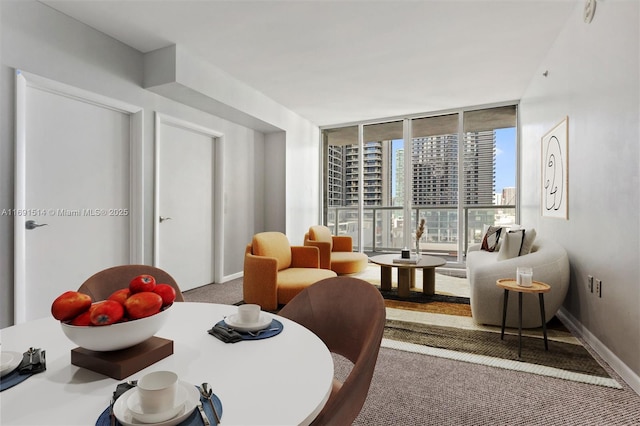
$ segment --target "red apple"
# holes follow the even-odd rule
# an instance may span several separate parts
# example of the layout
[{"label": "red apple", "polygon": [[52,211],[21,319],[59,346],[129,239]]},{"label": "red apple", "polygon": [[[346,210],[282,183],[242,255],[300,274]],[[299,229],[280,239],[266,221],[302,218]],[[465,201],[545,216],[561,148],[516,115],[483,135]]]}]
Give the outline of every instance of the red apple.
[{"label": "red apple", "polygon": [[174,302],[176,297],[176,293],[175,289],[171,286],[167,284],[157,284],[153,291],[155,293],[159,294],[162,298],[163,302],[162,307],[170,305]]},{"label": "red apple", "polygon": [[92,303],[92,300],[90,296],[76,291],[67,291],[56,298],[53,302],[51,308],[51,312],[54,318],[61,321],[67,321],[74,318],[83,312],[89,309]]},{"label": "red apple", "polygon": [[124,289],[117,290],[110,295],[107,300],[113,300],[118,302],[124,305],[125,300],[132,294],[130,289],[128,288],[122,288]]},{"label": "red apple", "polygon": [[154,277],[146,274],[142,274],[137,276],[130,281],[129,288],[132,293],[147,292],[151,292],[155,288],[156,282]]},{"label": "red apple", "polygon": [[92,324],[97,326],[108,325],[118,322],[124,316],[124,309],[123,305],[116,301],[112,300],[105,300],[93,304],[89,310],[90,318]]},{"label": "red apple", "polygon": [[89,326],[93,324],[91,324],[90,315],[90,310],[88,310],[73,318],[70,322],[70,324],[76,326]]},{"label": "red apple", "polygon": [[130,319],[137,319],[147,317],[155,314],[159,312],[162,306],[163,300],[161,296],[153,292],[140,292],[132,295],[126,300],[124,305],[127,313]]}]

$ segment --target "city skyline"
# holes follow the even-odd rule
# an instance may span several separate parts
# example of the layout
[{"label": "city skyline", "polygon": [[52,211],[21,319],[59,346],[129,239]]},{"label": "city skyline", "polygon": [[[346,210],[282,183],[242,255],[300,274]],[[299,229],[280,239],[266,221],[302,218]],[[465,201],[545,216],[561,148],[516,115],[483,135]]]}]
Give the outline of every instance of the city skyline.
[{"label": "city skyline", "polygon": [[[495,129],[496,141],[495,170],[496,171],[494,193],[501,194],[504,188],[515,187],[516,155],[516,127]],[[392,158],[395,158],[397,149],[403,149],[403,140],[397,139],[392,141]],[[392,165],[392,197],[396,198],[396,165],[394,161]]]}]

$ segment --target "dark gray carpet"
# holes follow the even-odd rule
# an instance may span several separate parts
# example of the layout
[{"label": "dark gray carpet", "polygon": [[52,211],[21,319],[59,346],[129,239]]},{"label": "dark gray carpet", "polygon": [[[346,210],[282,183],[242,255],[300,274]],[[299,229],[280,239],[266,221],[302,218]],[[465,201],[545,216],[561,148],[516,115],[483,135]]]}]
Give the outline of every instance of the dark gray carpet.
[{"label": "dark gray carpet", "polygon": [[[627,426],[640,424],[640,397],[627,386],[621,390],[551,378],[533,374],[505,370],[483,365],[473,364],[390,349],[381,348],[374,375],[366,402],[354,425],[426,425],[449,426],[488,426],[511,425],[536,426]],[[347,374],[349,363],[336,357],[336,374]]]},{"label": "dark gray carpet", "polygon": [[242,287],[242,277],[225,283],[215,283],[182,292],[185,299],[185,301],[227,304],[236,304],[243,300]]}]

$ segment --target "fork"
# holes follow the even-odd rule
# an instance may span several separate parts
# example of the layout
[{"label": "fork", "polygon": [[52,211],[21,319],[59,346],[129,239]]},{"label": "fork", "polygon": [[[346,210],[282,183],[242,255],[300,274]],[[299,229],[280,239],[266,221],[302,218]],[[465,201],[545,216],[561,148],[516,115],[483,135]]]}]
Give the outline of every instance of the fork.
[{"label": "fork", "polygon": [[205,426],[210,426],[211,423],[210,422],[204,410],[204,408],[202,402],[199,400],[197,405],[198,409],[203,421]]}]

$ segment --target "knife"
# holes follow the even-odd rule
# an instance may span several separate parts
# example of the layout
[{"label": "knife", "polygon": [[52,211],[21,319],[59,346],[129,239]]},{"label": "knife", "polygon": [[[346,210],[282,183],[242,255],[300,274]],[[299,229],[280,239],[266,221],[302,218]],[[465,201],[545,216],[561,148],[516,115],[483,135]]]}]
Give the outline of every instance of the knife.
[{"label": "knife", "polygon": [[201,401],[199,401],[197,405],[200,414],[204,423],[204,425],[209,426],[210,426],[210,422],[205,412]]}]

